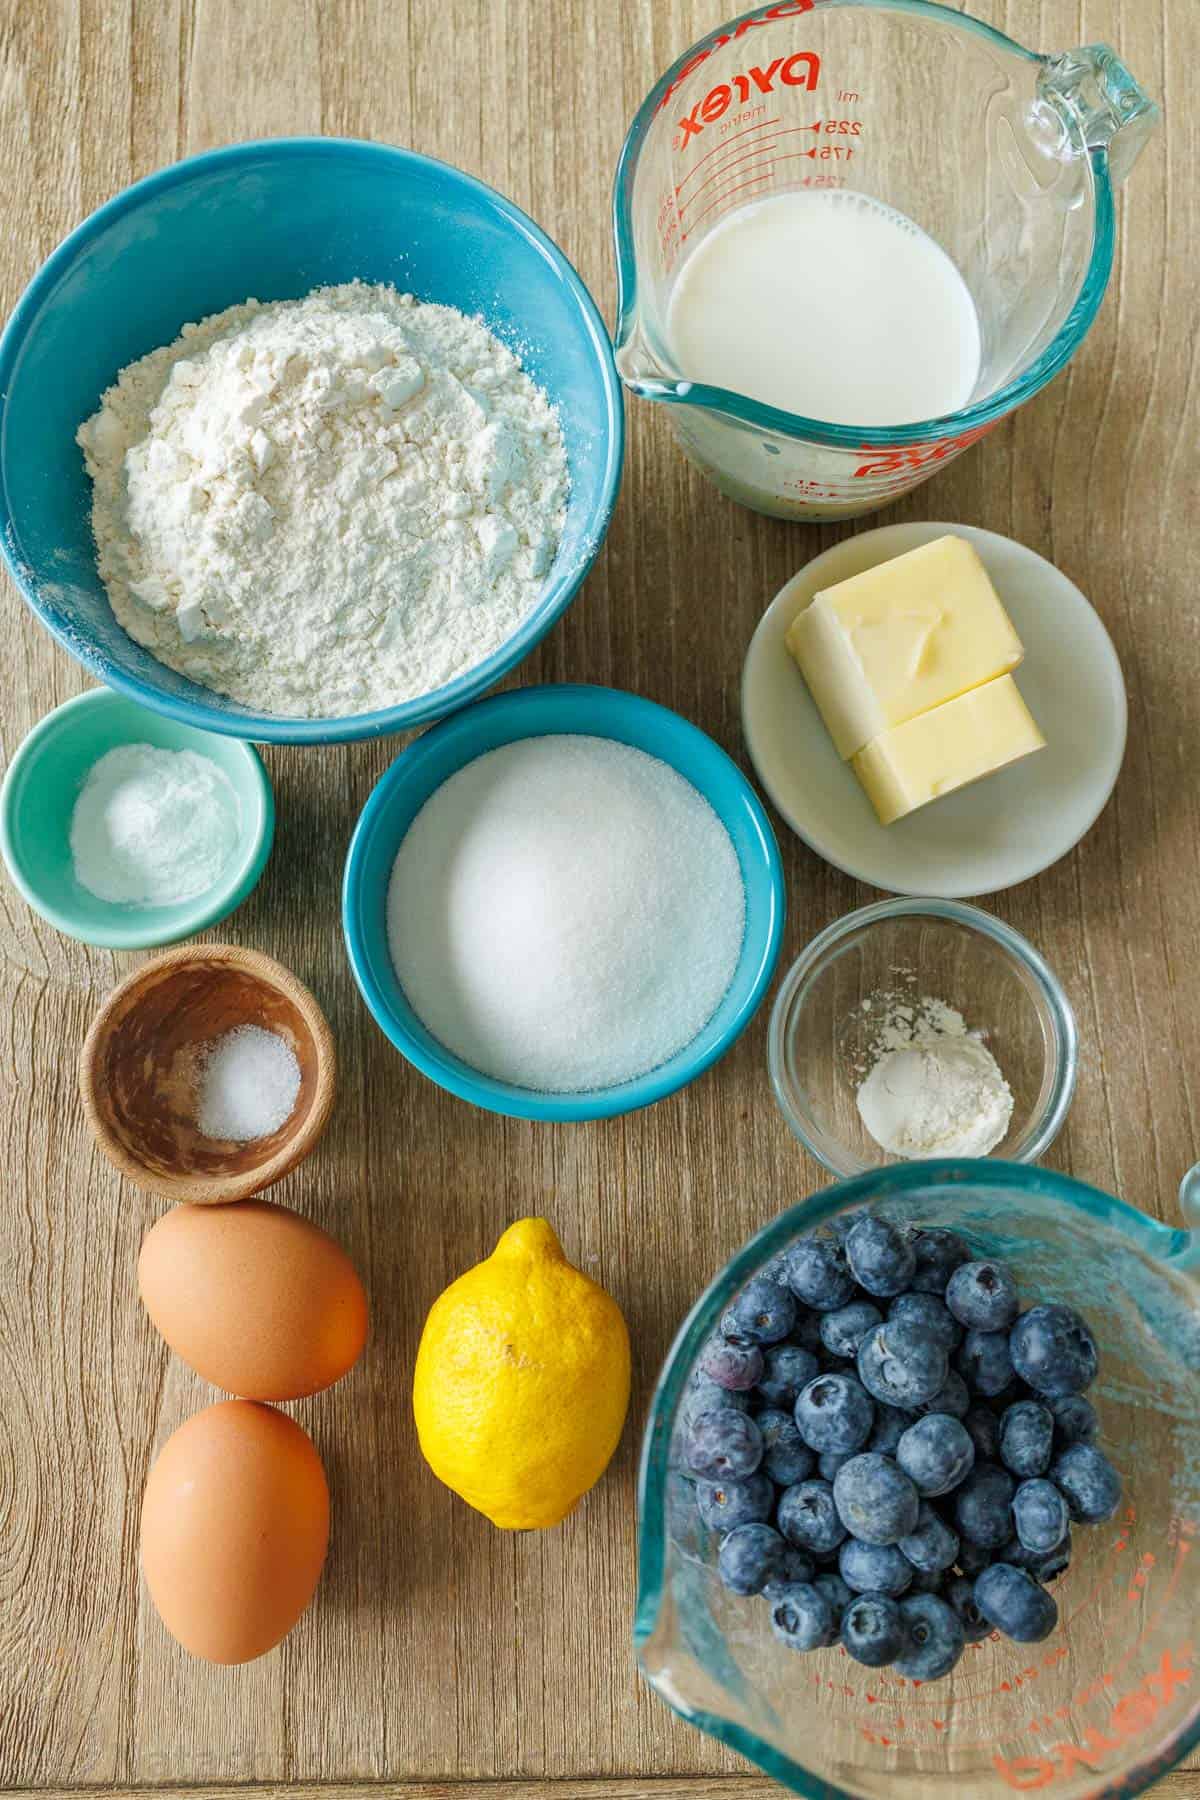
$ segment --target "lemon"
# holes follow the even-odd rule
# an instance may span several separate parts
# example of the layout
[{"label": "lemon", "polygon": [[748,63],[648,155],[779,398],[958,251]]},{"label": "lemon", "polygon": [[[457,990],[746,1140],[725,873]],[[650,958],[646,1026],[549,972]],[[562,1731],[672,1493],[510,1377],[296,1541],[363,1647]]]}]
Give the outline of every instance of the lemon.
[{"label": "lemon", "polygon": [[624,1318],[611,1296],[568,1262],[553,1229],[545,1219],[527,1218],[506,1229],[491,1256],[461,1276],[435,1301],[424,1326],[414,1373],[413,1407],[422,1453],[439,1479],[500,1528],[517,1530],[557,1525],[601,1476],[619,1441],[630,1397],[630,1347]]}]

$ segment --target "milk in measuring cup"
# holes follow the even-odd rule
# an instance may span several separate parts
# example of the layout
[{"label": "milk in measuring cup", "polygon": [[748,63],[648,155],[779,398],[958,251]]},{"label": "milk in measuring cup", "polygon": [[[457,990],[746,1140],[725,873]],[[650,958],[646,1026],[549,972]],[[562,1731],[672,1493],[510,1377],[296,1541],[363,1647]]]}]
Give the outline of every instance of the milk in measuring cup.
[{"label": "milk in measuring cup", "polygon": [[980,373],[981,337],[977,312],[965,282],[948,254],[907,217],[868,196],[848,190],[782,191],[747,204],[722,219],[687,257],[670,297],[666,329],[678,367],[688,379],[733,391],[765,404],[830,423],[882,427],[952,414],[968,402]]}]

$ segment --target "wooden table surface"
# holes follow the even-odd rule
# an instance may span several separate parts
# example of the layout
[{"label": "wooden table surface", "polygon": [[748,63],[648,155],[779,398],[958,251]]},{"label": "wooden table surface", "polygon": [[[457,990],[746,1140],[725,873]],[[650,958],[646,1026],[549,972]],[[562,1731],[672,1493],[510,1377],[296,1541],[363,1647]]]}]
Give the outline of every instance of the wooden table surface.
[{"label": "wooden table surface", "polygon": [[[160,1205],[117,1178],[89,1141],[75,1081],[75,1054],[101,998],[135,961],[59,938],[0,883],[4,962],[0,1030],[0,1786],[10,1790],[302,1791],[435,1795],[576,1796],[765,1796],[768,1784],[680,1722],[637,1680],[631,1659],[635,1463],[646,1398],[665,1346],[699,1286],[754,1227],[823,1181],[785,1131],[765,1078],[765,1010],[723,1066],[646,1114],[599,1125],[544,1127],[492,1118],[441,1094],[392,1053],[360,1004],[343,954],[336,901],[351,824],[396,744],[267,752],[280,810],[276,850],[258,891],[218,935],[273,952],[309,982],[331,1016],[342,1062],[341,1098],[326,1143],[274,1196],[309,1213],[348,1244],[373,1296],[373,1342],[349,1381],[298,1410],[328,1462],[336,1512],[332,1553],[316,1605],[278,1653],[228,1672],[189,1661],[167,1638],[138,1583],[136,1552],[139,1497],[156,1447],[211,1394],[163,1349],[135,1296],[135,1255]],[[974,10],[1039,49],[1109,39],[1166,108],[1167,125],[1131,178],[1111,293],[1067,375],[888,517],[969,521],[1014,536],[1055,561],[1093,600],[1114,636],[1129,686],[1130,747],[1114,800],[1079,849],[1040,878],[988,903],[1038,944],[1065,981],[1081,1025],[1080,1089],[1050,1162],[1169,1218],[1180,1173],[1197,1154],[1200,1049],[1200,573],[1196,382],[1197,121],[1187,77],[1200,63],[1200,13],[1192,0],[978,0]],[[5,313],[63,233],[130,180],[186,154],[245,137],[309,131],[380,138],[451,160],[513,195],[565,248],[612,319],[609,182],[627,122],[658,71],[725,13],[720,0],[1,0],[0,165],[6,175],[0,302]],[[630,1423],[611,1474],[560,1530],[502,1537],[435,1483],[419,1460],[407,1399],[414,1346],[428,1303],[517,1216],[539,1210],[554,1219],[569,1252],[619,1297],[634,1334],[636,1390]],[[605,550],[579,598],[521,675],[615,683],[684,711],[740,758],[737,682],[744,646],[765,604],[792,571],[847,529],[783,526],[725,503],[683,462],[655,409],[632,403],[624,488]],[[4,584],[4,752],[85,681]],[[784,957],[870,893],[823,865],[783,828],[790,910]],[[1176,1774],[1161,1791],[1200,1796],[1200,1778]]]}]

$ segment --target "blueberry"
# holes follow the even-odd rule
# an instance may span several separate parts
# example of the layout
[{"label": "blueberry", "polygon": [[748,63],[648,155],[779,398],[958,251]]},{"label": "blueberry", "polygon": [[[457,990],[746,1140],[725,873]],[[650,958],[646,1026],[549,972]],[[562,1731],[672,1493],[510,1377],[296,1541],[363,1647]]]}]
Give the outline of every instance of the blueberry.
[{"label": "blueberry", "polygon": [[886,1321],[868,1334],[859,1347],[857,1362],[859,1377],[867,1391],[879,1402],[911,1409],[932,1398],[945,1383],[949,1365],[946,1350],[918,1326],[904,1321]]},{"label": "blueberry", "polygon": [[873,1545],[850,1537],[840,1547],[838,1564],[841,1577],[848,1587],[856,1592],[878,1592],[897,1597],[909,1589],[913,1576],[913,1568],[897,1546]]},{"label": "blueberry", "polygon": [[803,1389],[796,1402],[795,1417],[801,1436],[810,1447],[818,1452],[853,1452],[865,1444],[874,1424],[874,1408],[871,1399],[859,1381],[849,1374],[835,1373],[818,1376]]},{"label": "blueberry", "polygon": [[975,1603],[983,1617],[994,1627],[1015,1641],[1026,1643],[1041,1642],[1054,1630],[1058,1617],[1058,1608],[1052,1597],[1024,1570],[1005,1563],[994,1563],[977,1577],[974,1591]]},{"label": "blueberry", "polygon": [[942,1593],[950,1578],[948,1571],[921,1570],[914,1567],[909,1593]]},{"label": "blueberry", "polygon": [[960,1537],[985,1548],[997,1548],[1012,1536],[1011,1505],[1015,1485],[1008,1471],[994,1464],[977,1464],[966,1478],[955,1496],[955,1518]]},{"label": "blueberry", "polygon": [[914,1411],[906,1410],[887,1404],[877,1404],[874,1429],[866,1447],[871,1451],[889,1455],[894,1454],[900,1438],[918,1416]]},{"label": "blueberry", "polygon": [[832,1486],[820,1480],[805,1480],[787,1489],[779,1497],[777,1515],[778,1529],[790,1543],[809,1553],[821,1554],[835,1550],[845,1537],[846,1531],[835,1505]]},{"label": "blueberry", "polygon": [[1072,1547],[1069,1529],[1063,1541],[1051,1551],[1043,1553],[1029,1551],[1016,1537],[995,1552],[993,1560],[1009,1564],[1027,1571],[1035,1580],[1044,1585],[1054,1580],[1069,1567]]},{"label": "blueberry", "polygon": [[807,1583],[815,1580],[815,1568],[812,1559],[784,1540],[780,1571],[764,1587],[762,1591],[769,1598],[775,1598],[786,1586],[796,1583]]},{"label": "blueberry", "polygon": [[722,1408],[695,1416],[688,1429],[685,1450],[688,1465],[695,1474],[711,1479],[743,1480],[753,1474],[761,1462],[763,1449],[761,1433],[755,1421],[737,1410]]},{"label": "blueberry", "polygon": [[721,1331],[727,1337],[760,1346],[774,1344],[787,1337],[795,1321],[795,1301],[787,1287],[760,1275],[749,1283],[722,1318]]},{"label": "blueberry", "polygon": [[723,1338],[714,1338],[706,1347],[699,1360],[699,1370],[718,1386],[729,1391],[740,1392],[754,1388],[761,1378],[764,1365],[762,1353],[756,1346],[735,1344]]},{"label": "blueberry", "polygon": [[963,1628],[966,1644],[978,1643],[989,1635],[991,1628],[977,1607],[974,1596],[974,1581],[964,1576],[955,1577],[945,1588],[945,1598],[958,1617]]},{"label": "blueberry", "polygon": [[1057,1548],[1066,1536],[1069,1528],[1068,1507],[1061,1491],[1050,1481],[1040,1478],[1023,1481],[1017,1488],[1011,1505],[1017,1537],[1024,1548],[1038,1556],[1045,1555]]},{"label": "blueberry", "polygon": [[854,1297],[855,1281],[847,1265],[844,1247],[835,1237],[823,1233],[800,1238],[788,1251],[787,1278],[793,1294],[812,1308],[822,1312],[834,1310],[848,1303]]},{"label": "blueberry", "polygon": [[921,1416],[933,1413],[946,1413],[956,1418],[963,1419],[970,1406],[970,1395],[964,1380],[954,1369],[950,1369],[943,1385],[933,1397],[914,1410]]},{"label": "blueberry", "polygon": [[1012,1328],[1010,1342],[1013,1365],[1018,1375],[1036,1392],[1048,1395],[1064,1395],[1078,1393],[1094,1381],[1099,1360],[1094,1339],[1084,1320],[1070,1307],[1056,1303],[1036,1305],[1023,1314]]},{"label": "blueberry", "polygon": [[719,1577],[726,1588],[740,1595],[758,1594],[780,1571],[785,1545],[779,1534],[766,1523],[748,1523],[728,1531],[720,1546],[717,1563]]},{"label": "blueberry", "polygon": [[911,1291],[896,1295],[888,1309],[888,1318],[893,1321],[906,1320],[922,1327],[948,1351],[954,1350],[962,1339],[963,1328],[950,1312],[941,1298],[933,1294]]},{"label": "blueberry", "polygon": [[925,1573],[938,1573],[953,1566],[959,1553],[960,1543],[958,1536],[934,1509],[923,1500],[919,1508],[917,1524],[914,1531],[900,1540],[898,1547],[908,1562],[916,1569]]},{"label": "blueberry", "polygon": [[832,1644],[835,1636],[835,1619],[830,1601],[813,1584],[797,1583],[789,1586],[778,1594],[771,1604],[771,1626],[776,1637],[789,1648],[800,1651],[808,1651]]},{"label": "blueberry", "polygon": [[832,1483],[841,1467],[848,1461],[855,1452],[824,1452],[819,1457],[817,1466],[819,1475],[822,1479]]},{"label": "blueberry", "polygon": [[1053,1416],[1047,1408],[1034,1401],[1018,1401],[1006,1408],[1000,1419],[999,1440],[1001,1462],[1018,1478],[1025,1480],[1045,1474],[1051,1461],[1053,1434]]},{"label": "blueberry", "polygon": [[899,1673],[907,1679],[929,1681],[940,1678],[949,1672],[961,1658],[965,1644],[964,1630],[956,1612],[939,1596],[929,1592],[918,1592],[907,1596],[898,1604],[907,1639],[906,1647],[896,1666]]},{"label": "blueberry", "polygon": [[909,1286],[916,1268],[915,1255],[907,1235],[883,1218],[868,1214],[859,1218],[848,1234],[845,1245],[846,1258],[853,1276],[868,1293],[885,1297],[899,1294]]},{"label": "blueberry", "polygon": [[746,1413],[749,1408],[749,1397],[744,1393],[730,1391],[720,1387],[708,1377],[696,1370],[689,1380],[680,1409],[679,1421],[681,1433],[684,1437],[692,1424],[703,1413],[724,1409]]},{"label": "blueberry", "polygon": [[999,1453],[999,1421],[989,1406],[982,1403],[973,1403],[963,1416],[963,1424],[971,1437],[975,1448],[977,1460],[997,1460]]},{"label": "blueberry", "polygon": [[840,1516],[848,1531],[864,1542],[881,1545],[893,1545],[916,1528],[920,1497],[909,1477],[889,1458],[873,1452],[854,1456],[839,1472],[833,1485],[834,1500]]},{"label": "blueberry", "polygon": [[823,1350],[820,1334],[821,1313],[798,1302],[796,1320],[790,1340],[794,1346],[805,1349],[816,1358]]},{"label": "blueberry", "polygon": [[854,1359],[861,1341],[873,1327],[881,1323],[883,1315],[871,1301],[858,1300],[823,1315],[820,1330],[824,1346],[833,1356],[844,1359]]},{"label": "blueberry", "polygon": [[[961,1539],[956,1565],[963,1575],[972,1579],[993,1561],[993,1552],[991,1548],[978,1545]],[[1001,1550],[1000,1555],[1006,1560],[1012,1560]]]},{"label": "blueberry", "polygon": [[956,1355],[956,1366],[970,1389],[980,1396],[991,1398],[999,1396],[1013,1379],[1013,1373],[1008,1334],[1002,1331],[991,1332],[969,1329]]},{"label": "blueberry", "polygon": [[1091,1524],[1103,1522],[1113,1517],[1120,1504],[1122,1489],[1120,1477],[1105,1455],[1090,1443],[1076,1443],[1064,1450],[1053,1463],[1050,1472],[1051,1479],[1064,1494],[1071,1518],[1076,1521]]},{"label": "blueberry", "polygon": [[894,1662],[906,1645],[907,1635],[896,1600],[882,1593],[868,1593],[858,1597],[846,1608],[841,1623],[841,1641],[849,1656],[861,1664],[871,1668],[883,1667]]},{"label": "blueberry", "polygon": [[802,1388],[818,1374],[817,1358],[810,1351],[795,1344],[782,1344],[767,1348],[764,1358],[764,1371],[758,1381],[758,1392],[770,1407],[791,1411]]},{"label": "blueberry", "polygon": [[960,1421],[947,1414],[930,1414],[919,1419],[902,1434],[896,1449],[896,1459],[902,1469],[907,1473],[922,1496],[933,1497],[948,1493],[959,1485],[972,1468],[975,1455],[973,1441]]},{"label": "blueberry", "polygon": [[1082,1394],[1046,1396],[1045,1403],[1054,1418],[1054,1446],[1057,1451],[1077,1442],[1092,1443],[1098,1431],[1098,1418],[1092,1403]]},{"label": "blueberry", "polygon": [[846,1607],[854,1597],[853,1593],[839,1574],[829,1571],[825,1571],[815,1576],[812,1584],[827,1598],[834,1612],[835,1621],[839,1623]]},{"label": "blueberry", "polygon": [[779,1486],[786,1487],[802,1480],[812,1473],[815,1463],[813,1452],[803,1443],[791,1413],[776,1409],[768,1409],[754,1416],[763,1440],[762,1470]]},{"label": "blueberry", "polygon": [[988,1332],[1008,1329],[1016,1317],[1019,1305],[1016,1285],[1008,1271],[1001,1264],[991,1261],[974,1261],[961,1265],[951,1276],[945,1292],[946,1305],[955,1318],[967,1328]]},{"label": "blueberry", "polygon": [[768,1477],[760,1471],[743,1481],[698,1481],[695,1490],[697,1509],[702,1522],[711,1529],[724,1532],[748,1523],[764,1523],[770,1520],[775,1504],[775,1489]]},{"label": "blueberry", "polygon": [[917,1231],[911,1239],[915,1262],[915,1268],[911,1283],[912,1290],[942,1296],[954,1271],[969,1259],[969,1251],[961,1239],[954,1232],[941,1228],[924,1228]]}]

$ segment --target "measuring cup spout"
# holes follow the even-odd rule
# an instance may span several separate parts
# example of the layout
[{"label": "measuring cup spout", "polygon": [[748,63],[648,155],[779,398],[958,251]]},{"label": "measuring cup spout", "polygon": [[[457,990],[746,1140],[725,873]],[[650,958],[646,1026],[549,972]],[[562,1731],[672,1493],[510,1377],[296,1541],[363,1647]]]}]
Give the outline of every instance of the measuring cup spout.
[{"label": "measuring cup spout", "polygon": [[630,324],[624,320],[614,343],[615,361],[621,380],[630,391],[645,399],[663,401],[687,400],[691,384],[681,380],[662,365],[651,348],[638,320]]},{"label": "measuring cup spout", "polygon": [[1056,152],[1064,159],[1099,152],[1106,154],[1112,182],[1123,182],[1161,118],[1160,109],[1142,89],[1112,48],[1096,43],[1046,59],[1037,87],[1051,117],[1057,119],[1062,135]]}]

